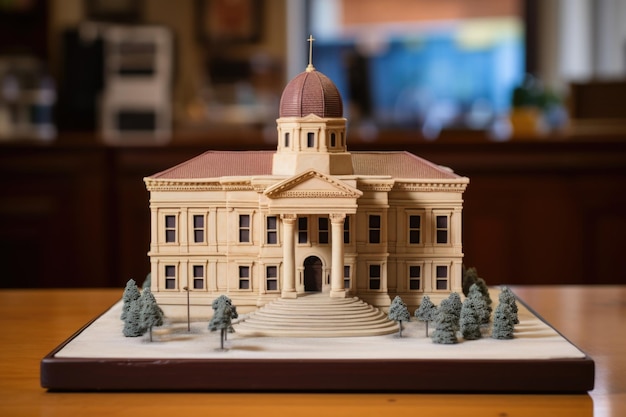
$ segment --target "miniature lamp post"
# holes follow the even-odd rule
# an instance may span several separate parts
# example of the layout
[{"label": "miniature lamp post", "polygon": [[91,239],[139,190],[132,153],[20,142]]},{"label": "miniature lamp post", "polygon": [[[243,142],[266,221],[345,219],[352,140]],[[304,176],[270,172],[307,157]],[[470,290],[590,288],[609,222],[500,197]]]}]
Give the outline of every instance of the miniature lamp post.
[{"label": "miniature lamp post", "polygon": [[190,294],[189,296],[190,291],[188,287],[186,285],[183,289],[186,291],[187,295],[187,322],[188,332],[190,332]]}]

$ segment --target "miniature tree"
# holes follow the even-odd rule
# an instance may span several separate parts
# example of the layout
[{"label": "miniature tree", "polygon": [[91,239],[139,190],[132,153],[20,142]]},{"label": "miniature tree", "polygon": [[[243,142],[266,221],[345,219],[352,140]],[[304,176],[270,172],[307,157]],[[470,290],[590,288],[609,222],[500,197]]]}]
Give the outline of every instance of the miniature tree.
[{"label": "miniature tree", "polygon": [[509,306],[505,303],[499,303],[495,311],[494,316],[492,331],[492,338],[497,339],[503,340],[508,339],[512,339],[514,330],[513,318],[513,314]]},{"label": "miniature tree", "polygon": [[434,321],[437,313],[437,307],[433,304],[428,295],[423,297],[423,298],[421,303],[414,313],[415,317],[419,320],[425,322],[426,326],[426,337],[428,337],[428,328],[429,322]]},{"label": "miniature tree", "polygon": [[468,297],[472,300],[474,308],[478,316],[480,321],[479,323],[484,324],[489,322],[491,314],[491,312],[477,284],[473,284],[470,288]]},{"label": "miniature tree", "polygon": [[142,301],[141,297],[130,302],[130,306],[125,318],[123,332],[124,336],[129,337],[136,337],[141,336],[145,334],[146,330],[142,325],[141,321]]},{"label": "miniature tree", "polygon": [[402,321],[410,321],[410,317],[411,317],[406,305],[402,300],[400,296],[396,296],[393,300],[390,306],[388,315],[389,319],[398,322],[399,328],[399,337],[402,337]]},{"label": "miniature tree", "polygon": [[226,339],[226,333],[232,326],[233,309],[232,305],[226,302],[219,302],[215,304],[214,314],[209,323],[208,328],[211,332],[216,330],[220,330],[220,349],[224,351],[224,342]]},{"label": "miniature tree", "polygon": [[475,267],[466,268],[464,264],[462,267],[462,291],[466,298],[469,294],[469,290],[471,286],[477,281],[479,277]]},{"label": "miniature tree", "polygon": [[[212,307],[215,313],[218,309],[221,304],[228,304],[231,308],[231,321],[238,318],[238,314],[236,308],[232,303],[231,299],[225,295],[221,295],[212,302]],[[234,333],[234,329],[231,323],[228,329],[228,333]],[[225,340],[227,339],[226,333],[224,336]]]},{"label": "miniature tree", "polygon": [[475,284],[476,285],[477,285],[483,297],[490,312],[492,311],[492,301],[490,297],[489,290],[484,279],[480,278],[478,278]]},{"label": "miniature tree", "polygon": [[448,299],[450,300],[453,311],[456,317],[455,321],[456,325],[456,330],[458,331],[460,327],[459,324],[461,314],[462,304],[460,297],[457,292],[454,292],[449,295]]},{"label": "miniature tree", "polygon": [[514,295],[508,287],[504,287],[501,292],[499,296],[499,303],[504,303],[508,305],[511,310],[512,315],[513,319],[513,324],[519,324],[518,309],[516,302],[516,299]]},{"label": "miniature tree", "polygon": [[149,272],[146,276],[142,284],[142,289],[150,288],[151,286],[151,273]]},{"label": "miniature tree", "polygon": [[136,300],[140,297],[140,293],[135,281],[130,278],[126,285],[122,298],[123,303],[121,316],[120,318],[125,321],[132,301]]},{"label": "miniature tree", "polygon": [[473,298],[466,298],[462,305],[460,317],[460,330],[464,339],[469,340],[475,340],[482,337],[480,329],[481,321],[478,312],[475,307]]},{"label": "miniature tree", "polygon": [[442,344],[453,344],[458,342],[456,335],[457,319],[450,299],[444,299],[439,306],[436,319],[436,327],[433,333],[432,338],[433,343]]},{"label": "miniature tree", "polygon": [[154,296],[151,292],[150,288],[145,288],[142,293],[141,297],[142,305],[140,319],[141,326],[149,332],[149,338],[151,343],[153,341],[152,332],[152,328],[155,326],[159,326],[163,325],[164,313],[158,305]]}]

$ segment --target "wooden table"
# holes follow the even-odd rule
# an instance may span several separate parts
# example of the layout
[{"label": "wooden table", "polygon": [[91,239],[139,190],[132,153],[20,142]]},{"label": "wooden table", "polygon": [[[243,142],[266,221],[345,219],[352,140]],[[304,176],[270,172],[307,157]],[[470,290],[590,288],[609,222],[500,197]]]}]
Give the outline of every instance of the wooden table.
[{"label": "wooden table", "polygon": [[534,286],[514,288],[515,292],[566,337],[592,357],[596,364],[596,386],[588,395],[526,395],[400,394],[337,394],[173,393],[51,393],[39,386],[39,363],[42,357],[91,319],[98,315],[120,298],[122,290],[112,289],[46,290],[0,290],[0,416],[7,416],[129,416],[137,417],[162,415],[191,416],[277,416],[282,415],[323,417],[333,415],[396,416],[473,416],[626,416],[626,286]]}]

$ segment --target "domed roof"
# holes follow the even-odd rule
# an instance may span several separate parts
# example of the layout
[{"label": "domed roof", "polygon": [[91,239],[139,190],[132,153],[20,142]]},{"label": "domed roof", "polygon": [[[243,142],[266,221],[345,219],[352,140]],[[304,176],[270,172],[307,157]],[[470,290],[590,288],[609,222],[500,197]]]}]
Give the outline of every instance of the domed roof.
[{"label": "domed roof", "polygon": [[325,75],[313,69],[301,73],[289,82],[285,88],[281,97],[279,112],[279,117],[304,117],[310,114],[314,114],[320,117],[328,118],[343,117],[343,104],[339,91],[333,82]]}]

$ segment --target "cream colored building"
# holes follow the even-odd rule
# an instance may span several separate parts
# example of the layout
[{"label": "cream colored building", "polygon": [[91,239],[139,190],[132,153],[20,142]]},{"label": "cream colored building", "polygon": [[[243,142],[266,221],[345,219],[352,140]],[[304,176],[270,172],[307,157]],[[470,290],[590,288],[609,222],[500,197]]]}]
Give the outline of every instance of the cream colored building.
[{"label": "cream colored building", "polygon": [[394,295],[400,295],[409,306],[416,306],[426,293],[437,302],[453,291],[461,292],[462,264],[462,196],[469,180],[407,152],[349,152],[341,98],[335,85],[325,76],[311,66],[288,83],[281,98],[276,151],[222,152],[210,151],[172,168],[144,179],[150,195],[151,235],[150,255],[153,292],[162,308],[170,315],[185,315],[188,297],[193,316],[210,315],[212,299],[227,293],[241,312],[251,310],[279,297],[295,298],[310,292],[320,292],[334,298],[357,297],[377,307],[387,307]]}]

